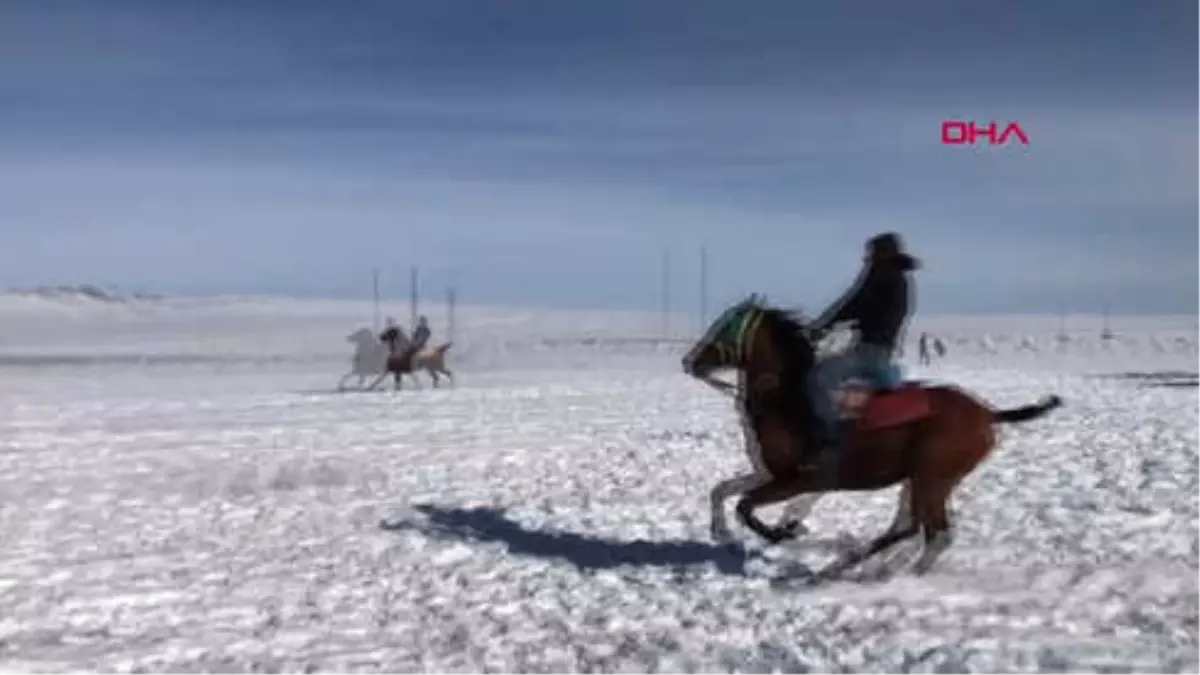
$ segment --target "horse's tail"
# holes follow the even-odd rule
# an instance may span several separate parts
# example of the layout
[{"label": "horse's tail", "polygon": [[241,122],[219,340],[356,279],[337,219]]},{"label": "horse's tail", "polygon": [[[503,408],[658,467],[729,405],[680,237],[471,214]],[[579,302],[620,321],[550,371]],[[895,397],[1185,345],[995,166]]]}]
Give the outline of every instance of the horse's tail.
[{"label": "horse's tail", "polygon": [[992,418],[995,423],[1020,423],[1037,419],[1063,405],[1062,399],[1056,395],[1051,395],[1036,404],[1005,410],[992,411]]},{"label": "horse's tail", "polygon": [[443,353],[449,349],[453,345],[452,341],[448,341],[434,348],[432,351],[436,353]]}]

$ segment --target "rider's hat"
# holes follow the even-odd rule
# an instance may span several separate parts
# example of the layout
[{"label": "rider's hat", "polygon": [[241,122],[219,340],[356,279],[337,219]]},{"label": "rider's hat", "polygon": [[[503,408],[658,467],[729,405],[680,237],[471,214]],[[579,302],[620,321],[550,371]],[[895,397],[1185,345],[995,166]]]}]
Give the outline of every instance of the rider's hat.
[{"label": "rider's hat", "polygon": [[900,234],[893,232],[887,232],[873,236],[866,242],[870,261],[873,264],[893,264],[905,270],[911,270],[919,267],[919,261],[906,253],[904,244]]}]

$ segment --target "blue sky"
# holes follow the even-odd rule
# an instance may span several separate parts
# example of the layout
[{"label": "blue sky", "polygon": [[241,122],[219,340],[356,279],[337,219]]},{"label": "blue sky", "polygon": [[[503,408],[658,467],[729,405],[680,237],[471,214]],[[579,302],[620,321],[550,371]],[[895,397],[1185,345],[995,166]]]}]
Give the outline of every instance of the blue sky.
[{"label": "blue sky", "polygon": [[[283,2],[226,0],[159,2],[5,2],[0,44],[0,286],[90,282],[169,292],[262,292],[345,297],[370,294],[370,267],[381,266],[387,295],[404,297],[408,265],[419,262],[430,293],[456,283],[465,302],[591,307],[658,308],[661,251],[673,248],[676,308],[695,308],[696,248],[705,241],[710,251],[712,305],[754,290],[815,311],[854,277],[864,237],[884,229],[901,231],[926,265],[918,276],[919,306],[925,313],[1100,311],[1106,301],[1123,313],[1197,312],[1197,3],[1176,0],[972,3],[954,1],[574,2]],[[940,123],[945,119],[1017,120],[1030,136],[1029,146],[951,148],[940,144]]]}]

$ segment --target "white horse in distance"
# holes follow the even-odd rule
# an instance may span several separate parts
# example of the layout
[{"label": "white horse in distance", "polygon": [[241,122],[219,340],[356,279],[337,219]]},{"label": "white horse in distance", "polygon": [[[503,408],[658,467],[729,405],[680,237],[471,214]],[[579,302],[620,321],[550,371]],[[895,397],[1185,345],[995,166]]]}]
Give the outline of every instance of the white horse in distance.
[{"label": "white horse in distance", "polygon": [[[357,376],[359,389],[374,389],[388,373],[387,365],[389,354],[387,345],[379,341],[374,332],[366,328],[360,328],[345,339],[355,345],[355,352],[352,358],[351,370],[339,380],[338,389],[344,391],[347,380]],[[425,370],[431,377],[436,388],[440,382],[439,375],[444,375],[453,382],[453,373],[445,366],[445,353],[449,345],[448,343],[432,349],[423,349],[413,357],[412,370],[407,372],[419,387],[421,383],[416,373],[420,370]],[[366,386],[366,377],[376,377],[370,386]],[[405,345],[400,345],[401,351]]]}]

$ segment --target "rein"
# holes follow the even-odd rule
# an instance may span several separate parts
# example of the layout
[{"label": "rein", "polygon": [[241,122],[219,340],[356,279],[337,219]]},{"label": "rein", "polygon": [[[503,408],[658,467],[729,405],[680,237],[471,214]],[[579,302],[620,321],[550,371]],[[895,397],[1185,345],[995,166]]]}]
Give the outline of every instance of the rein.
[{"label": "rein", "polygon": [[[721,344],[715,346],[722,353],[733,351],[742,365],[748,363],[754,336],[757,332],[765,315],[761,310],[755,309],[746,313],[741,322],[735,336],[732,346]],[[741,387],[718,379],[710,375],[698,379],[723,394],[736,398],[741,391]]]}]

